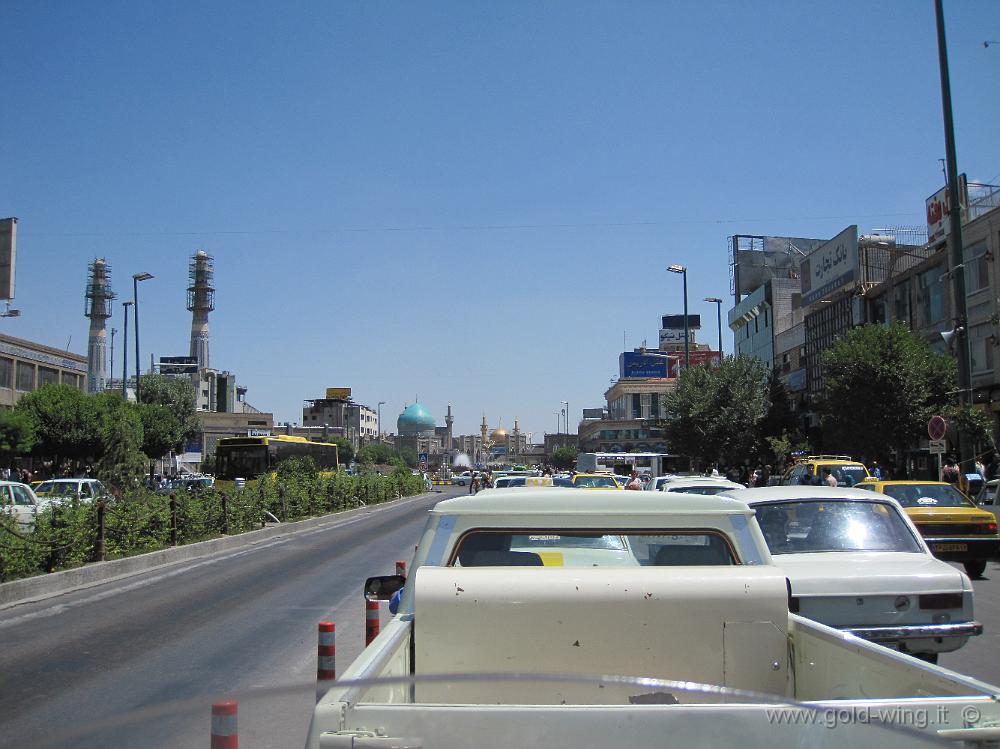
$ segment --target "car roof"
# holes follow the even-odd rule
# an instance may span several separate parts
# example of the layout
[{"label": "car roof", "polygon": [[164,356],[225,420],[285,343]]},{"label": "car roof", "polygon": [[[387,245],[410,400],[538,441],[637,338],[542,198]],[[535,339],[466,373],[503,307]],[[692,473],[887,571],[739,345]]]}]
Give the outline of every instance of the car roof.
[{"label": "car roof", "polygon": [[[516,493],[487,489],[475,495],[457,497],[441,501],[431,511],[438,514],[515,515],[607,515],[616,516],[639,515],[675,515],[682,514],[705,515],[719,514],[728,515],[751,515],[751,511],[743,500],[721,496],[691,495],[679,494],[668,503],[664,503],[663,498],[653,492],[624,492],[613,489],[593,489],[586,491],[565,487],[524,487]],[[872,492],[862,492],[866,496],[872,496]]]},{"label": "car roof", "polygon": [[91,481],[94,479],[78,478],[55,478],[51,479],[46,479],[41,483],[77,483],[87,481]]}]

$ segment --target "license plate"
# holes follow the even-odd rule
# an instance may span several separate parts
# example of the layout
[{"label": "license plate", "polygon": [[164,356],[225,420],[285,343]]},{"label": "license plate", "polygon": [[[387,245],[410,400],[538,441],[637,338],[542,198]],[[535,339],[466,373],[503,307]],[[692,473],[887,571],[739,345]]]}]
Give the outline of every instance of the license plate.
[{"label": "license plate", "polygon": [[967,551],[967,544],[963,543],[940,543],[932,545],[932,550],[936,552],[963,552]]}]

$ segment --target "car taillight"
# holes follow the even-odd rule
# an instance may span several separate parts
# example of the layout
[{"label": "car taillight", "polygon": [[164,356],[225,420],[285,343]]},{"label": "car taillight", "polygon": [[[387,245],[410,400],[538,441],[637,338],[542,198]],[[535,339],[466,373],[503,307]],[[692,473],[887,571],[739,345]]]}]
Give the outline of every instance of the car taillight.
[{"label": "car taillight", "polygon": [[919,607],[922,609],[948,609],[961,608],[963,603],[963,597],[961,593],[941,593],[937,594],[928,594],[919,596]]},{"label": "car taillight", "polygon": [[986,533],[993,534],[997,532],[998,526],[996,522],[990,522],[986,524],[986,529],[987,527]]}]

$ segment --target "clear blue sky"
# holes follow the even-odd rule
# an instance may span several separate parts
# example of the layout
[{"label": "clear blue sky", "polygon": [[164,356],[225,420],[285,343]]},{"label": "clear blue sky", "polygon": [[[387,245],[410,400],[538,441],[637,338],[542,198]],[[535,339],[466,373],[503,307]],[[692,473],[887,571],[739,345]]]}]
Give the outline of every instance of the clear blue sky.
[{"label": "clear blue sky", "polygon": [[[129,277],[139,270],[156,275],[141,291],[142,355],[187,355],[190,317],[184,308],[187,258],[200,247],[216,256],[217,310],[211,317],[213,365],[237,373],[250,402],[284,420],[301,420],[301,400],[322,395],[326,386],[351,386],[361,402],[385,401],[383,423],[394,430],[396,414],[417,395],[442,424],[446,404],[453,403],[459,432],[473,431],[484,409],[492,426],[519,417],[524,431],[553,431],[562,399],[579,408],[601,405],[626,333],[628,347],[656,341],[659,314],[682,311],[680,278],[663,270],[670,262],[689,265],[691,311],[715,320],[705,296],[729,296],[726,236],[741,232],[828,238],[853,222],[864,228],[923,224],[924,199],[942,185],[943,134],[932,0],[796,2],[282,2],[8,2],[3,4],[0,215],[20,217],[16,301],[24,317],[1,321],[6,333],[84,353],[87,333],[83,294],[87,262],[99,255],[112,261],[119,300],[130,296]],[[992,0],[946,1],[960,166],[974,180],[1000,175],[1000,45],[983,48],[984,39],[1000,40],[1000,4]],[[715,341],[714,325],[706,326],[700,340]]]}]

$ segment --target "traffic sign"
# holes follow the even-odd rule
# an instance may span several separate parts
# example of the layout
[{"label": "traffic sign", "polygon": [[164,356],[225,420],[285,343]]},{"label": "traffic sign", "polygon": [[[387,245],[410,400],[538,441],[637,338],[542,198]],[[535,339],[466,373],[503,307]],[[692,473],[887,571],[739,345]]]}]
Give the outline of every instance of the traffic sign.
[{"label": "traffic sign", "polygon": [[419,469],[422,471],[427,471],[428,469],[428,464],[426,461],[422,461],[419,465]]},{"label": "traffic sign", "polygon": [[927,428],[929,439],[936,442],[943,440],[947,431],[947,424],[944,418],[939,415],[933,415],[928,422]]},{"label": "traffic sign", "polygon": [[942,439],[943,440],[930,440],[929,445],[929,453],[932,455],[938,455],[945,454],[947,445],[946,441]]}]

